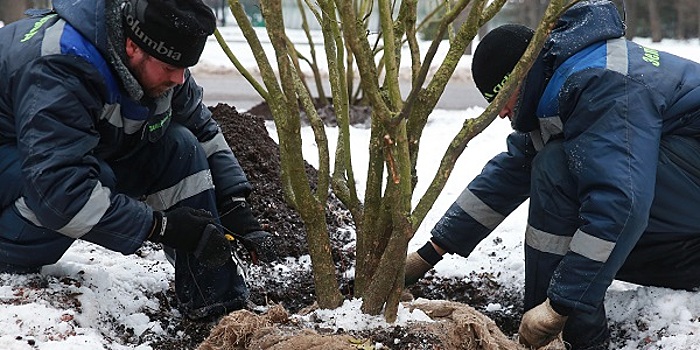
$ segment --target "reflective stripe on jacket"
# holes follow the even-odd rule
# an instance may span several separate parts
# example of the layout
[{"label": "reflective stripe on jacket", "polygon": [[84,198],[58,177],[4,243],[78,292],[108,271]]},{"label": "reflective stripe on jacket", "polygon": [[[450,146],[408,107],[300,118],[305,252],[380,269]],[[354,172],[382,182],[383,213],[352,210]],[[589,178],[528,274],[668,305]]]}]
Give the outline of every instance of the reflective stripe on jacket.
[{"label": "reflective stripe on jacket", "polygon": [[[210,112],[202,102],[202,91],[187,71],[185,83],[175,88],[166,98],[153,102],[147,99],[137,101],[129,97],[109,62],[105,1],[71,1],[55,0],[53,4],[56,12],[15,22],[0,29],[0,144],[16,143],[22,159],[23,196],[13,203],[26,220],[77,239],[91,230],[130,231],[134,239],[120,247],[109,247],[125,253],[134,252],[152,227],[152,209],[142,202],[112,191],[101,184],[98,159],[111,160],[126,156],[144,142],[156,142],[171,122],[183,124],[195,135],[207,153],[211,170],[201,176],[211,176],[218,195],[244,197],[250,193],[251,187]],[[12,203],[0,203],[3,208]]]},{"label": "reflective stripe on jacket", "polygon": [[[605,292],[622,264],[646,227],[653,198],[660,141],[664,135],[696,136],[700,134],[700,64],[666,53],[643,47],[622,38],[624,30],[615,5],[607,1],[579,2],[563,15],[549,37],[541,54],[523,85],[521,92],[523,100],[515,124],[536,127],[532,130],[520,130],[508,138],[509,151],[493,158],[433,229],[434,239],[449,251],[465,256],[507,215],[526,198],[529,192],[530,166],[534,150],[554,138],[562,138],[570,170],[578,185],[581,221],[585,223],[575,232],[545,232],[536,227],[529,227],[526,243],[536,249],[560,254],[563,259],[552,279],[548,294],[551,300],[571,308],[592,311],[602,302]],[[532,242],[549,242],[546,247]]]}]

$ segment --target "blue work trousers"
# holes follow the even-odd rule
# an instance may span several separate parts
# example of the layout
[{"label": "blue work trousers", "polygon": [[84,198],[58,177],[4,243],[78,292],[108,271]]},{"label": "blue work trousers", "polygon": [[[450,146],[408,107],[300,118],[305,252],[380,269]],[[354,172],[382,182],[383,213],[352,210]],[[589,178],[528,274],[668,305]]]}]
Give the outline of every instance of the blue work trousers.
[{"label": "blue work trousers", "polygon": [[[193,134],[183,126],[172,122],[161,139],[154,143],[144,142],[130,154],[118,160],[99,160],[100,173],[99,178],[103,186],[109,187],[112,191],[125,194],[135,199],[140,199],[157,192],[175,187],[185,178],[209,168],[206,154]],[[4,184],[0,190],[0,271],[17,273],[38,272],[41,266],[56,263],[75,240],[71,237],[34,225],[19,215],[13,204],[22,194],[22,184],[20,168],[21,161],[16,145],[0,145],[0,181]],[[175,265],[175,291],[183,311],[192,318],[201,318],[220,314],[242,308],[247,300],[249,291],[233,259],[219,268],[206,268],[191,254],[166,248]],[[203,209],[217,215],[215,192],[212,188],[202,192],[190,195],[166,209],[182,206]],[[80,238],[119,252],[119,240],[114,237],[106,237],[98,233],[90,232]]]},{"label": "blue work trousers", "polygon": [[[661,142],[655,192],[647,228],[619,271],[615,278],[637,284],[690,290],[700,286],[700,216],[697,211],[700,206],[700,141],[690,137],[666,136]],[[578,214],[580,206],[578,200],[576,184],[570,174],[561,141],[552,141],[537,155],[533,164],[529,224],[545,231],[573,235],[582,223]],[[607,349],[609,333],[604,307],[602,303],[594,313],[574,312],[570,314],[563,333],[563,339],[575,350]],[[543,302],[547,296],[547,290],[552,276],[563,256],[539,251],[526,245],[526,279],[524,309],[528,310]]]}]

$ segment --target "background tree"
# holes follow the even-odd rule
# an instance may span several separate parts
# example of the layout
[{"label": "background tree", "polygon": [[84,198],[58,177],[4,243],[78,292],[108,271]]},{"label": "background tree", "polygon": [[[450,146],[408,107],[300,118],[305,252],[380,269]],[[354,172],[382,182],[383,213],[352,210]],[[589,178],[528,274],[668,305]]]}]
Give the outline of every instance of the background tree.
[{"label": "background tree", "polygon": [[[439,22],[437,34],[426,53],[420,52],[416,36],[416,0],[400,1],[380,0],[376,2],[380,26],[379,40],[369,40],[366,20],[373,8],[372,1],[318,0],[305,2],[322,29],[333,104],[338,124],[335,159],[331,170],[328,141],[324,126],[316,111],[311,94],[302,81],[295,59],[295,50],[286,36],[281,1],[261,1],[261,8],[269,38],[275,50],[276,70],[265,53],[240,1],[229,0],[230,9],[253,52],[262,78],[262,84],[256,81],[245,71],[217,32],[216,36],[235,65],[268,103],[278,132],[282,167],[282,183],[287,201],[299,212],[306,226],[318,302],[322,308],[335,308],[342,302],[330,249],[328,230],[325,220],[324,205],[331,189],[348,208],[356,224],[357,248],[355,296],[363,299],[362,311],[371,314],[383,313],[388,321],[395,320],[404,278],[404,262],[408,244],[443,188],[457,159],[471,139],[492,122],[517,82],[521,80],[543,42],[548,29],[566,5],[564,1],[551,1],[531,45],[506,86],[504,91],[478,118],[466,120],[445,153],[440,166],[426,192],[414,208],[411,203],[416,182],[415,171],[421,135],[429,117],[464,51],[479,29],[499,11],[507,0],[496,0],[487,5],[487,0],[450,2]],[[356,188],[350,152],[349,102],[347,70],[357,70],[363,95],[372,109],[368,172],[364,198],[360,199]],[[317,186],[313,187],[305,175],[300,132],[300,104],[308,117],[318,146],[319,169]],[[399,91],[399,65],[403,45],[410,47],[412,89],[406,98]],[[433,63],[436,51],[455,20],[465,10],[468,16],[448,42],[449,50],[443,62]],[[437,72],[428,80],[428,68],[438,65]],[[355,62],[355,67],[346,66],[346,62]]]},{"label": "background tree", "polygon": [[[610,0],[617,5],[626,23],[626,38],[631,40],[637,37],[648,37],[657,42],[664,38],[685,39],[700,37],[700,0],[670,0],[666,1],[644,0]],[[531,26],[535,25],[544,11],[547,1],[543,0],[510,0],[504,7],[503,11],[495,18],[495,22],[516,22]]]},{"label": "background tree", "polygon": [[651,33],[652,42],[660,42],[663,36],[662,32],[661,23],[659,12],[659,8],[656,0],[647,0],[648,11],[649,17],[649,25]]},{"label": "background tree", "polygon": [[676,17],[677,19],[675,27],[675,38],[680,39],[684,39],[688,38],[689,31],[691,27],[691,23],[694,16],[693,4],[698,5],[699,0],[675,0],[674,7],[676,11]]},{"label": "background tree", "polygon": [[32,1],[26,0],[0,0],[0,20],[6,24],[10,23],[25,17],[24,12],[33,6]]},{"label": "background tree", "polygon": [[625,12],[626,12],[625,16],[625,20],[627,25],[625,36],[628,40],[632,40],[636,36],[637,32],[638,20],[638,0],[626,0]]},{"label": "background tree", "polygon": [[31,8],[39,8],[46,9],[51,7],[51,0],[0,0],[0,19],[5,25],[15,21],[26,17],[24,13],[27,10]]}]

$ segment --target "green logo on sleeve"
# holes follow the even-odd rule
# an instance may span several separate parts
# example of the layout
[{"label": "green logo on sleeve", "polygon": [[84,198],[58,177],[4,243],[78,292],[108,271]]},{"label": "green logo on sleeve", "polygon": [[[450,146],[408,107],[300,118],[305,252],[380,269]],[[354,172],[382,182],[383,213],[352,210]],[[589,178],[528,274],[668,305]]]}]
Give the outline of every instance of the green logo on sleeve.
[{"label": "green logo on sleeve", "polygon": [[30,40],[46,22],[56,16],[56,14],[52,14],[44,17],[37,21],[29,32],[25,34],[23,38],[20,42],[24,42]]},{"label": "green logo on sleeve", "polygon": [[658,67],[660,66],[660,58],[658,50],[642,47],[644,51],[644,55],[642,59],[647,62],[651,63],[653,66]]},{"label": "green logo on sleeve", "polygon": [[171,110],[168,110],[162,118],[162,119],[153,124],[149,125],[148,124],[148,128],[149,132],[153,132],[163,127],[168,120],[171,116]]}]

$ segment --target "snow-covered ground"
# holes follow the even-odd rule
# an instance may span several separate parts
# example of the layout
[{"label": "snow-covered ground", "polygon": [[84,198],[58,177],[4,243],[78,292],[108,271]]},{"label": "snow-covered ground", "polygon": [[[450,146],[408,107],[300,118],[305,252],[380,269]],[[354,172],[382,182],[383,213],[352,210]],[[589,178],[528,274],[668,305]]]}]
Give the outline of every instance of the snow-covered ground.
[{"label": "snow-covered ground", "polygon": [[[166,261],[161,251],[145,251],[139,256],[124,256],[84,242],[76,242],[58,263],[44,268],[40,277],[0,274],[0,349],[142,349],[151,349],[146,334],[161,334],[165,326],[149,318],[149,310],[157,309],[158,301],[146,296],[165,291],[173,277],[173,269]],[[637,330],[635,322],[641,319],[648,329],[630,334],[631,339],[624,349],[700,349],[700,294],[659,288],[643,287],[615,282],[609,291],[606,303],[610,320]],[[492,271],[504,285],[521,285],[523,281],[522,239],[526,220],[526,209],[524,205],[514,213],[466,259],[448,255],[436,268],[437,275],[449,277],[466,277],[471,272]],[[510,131],[509,122],[498,119],[488,129],[473,140],[457,163],[451,178],[409,246],[412,251],[428,240],[430,229],[473,176],[479,172],[487,160],[505,148],[505,137]],[[434,174],[445,148],[464,120],[479,115],[481,108],[472,108],[465,110],[434,110],[424,134],[418,168],[420,181],[416,193],[421,195]],[[352,128],[353,158],[359,188],[365,184],[369,129]],[[213,37],[207,44],[204,54],[195,71],[217,73],[233,69]],[[700,44],[699,40],[655,43],[640,38],[641,44],[700,61]],[[330,321],[338,313],[354,321],[341,326],[348,330],[351,324],[361,327],[382,321],[359,315],[357,302],[348,302],[343,308],[325,313]],[[235,27],[225,27],[222,32],[243,64],[248,67],[254,67],[252,56]],[[313,164],[316,153],[310,128],[303,128],[305,154]],[[468,74],[470,56],[464,56],[457,71]],[[123,346],[124,329],[134,329],[127,344]],[[422,316],[402,313],[401,323]],[[298,268],[299,262],[291,262],[281,268],[287,270]],[[328,127],[329,140],[334,140],[338,130]],[[274,136],[274,126],[270,124],[269,129]],[[503,241],[494,245],[496,237]]]}]

